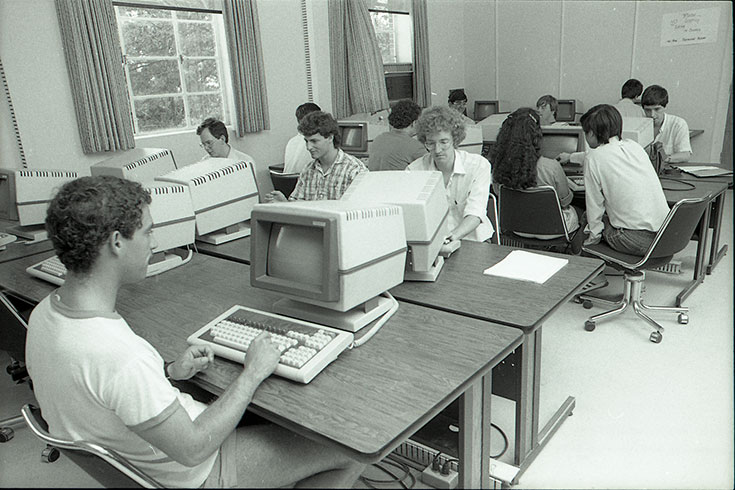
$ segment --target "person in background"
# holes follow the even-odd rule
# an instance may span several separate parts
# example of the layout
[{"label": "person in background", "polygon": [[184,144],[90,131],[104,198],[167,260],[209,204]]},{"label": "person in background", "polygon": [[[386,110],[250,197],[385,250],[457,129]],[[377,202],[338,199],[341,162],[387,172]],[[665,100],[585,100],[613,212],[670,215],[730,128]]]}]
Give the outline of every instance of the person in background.
[{"label": "person in background", "polygon": [[492,237],[494,231],[487,215],[487,208],[491,178],[491,163],[479,154],[472,154],[457,148],[465,136],[465,126],[460,113],[447,107],[435,106],[424,111],[418,119],[417,134],[419,141],[424,144],[429,153],[411,163],[407,168],[408,171],[442,171],[449,208],[448,220],[450,233],[445,239],[446,244],[463,239],[478,241],[485,241]]},{"label": "person in background", "polygon": [[281,202],[289,200],[339,200],[357,174],[368,171],[367,167],[357,158],[344,152],[339,146],[341,141],[337,123],[331,114],[320,111],[316,111],[308,114],[299,122],[298,131],[304,138],[312,160],[300,174],[296,185],[288,200],[281,191],[275,190],[266,195],[265,202]]},{"label": "person in background", "polygon": [[[286,145],[284,157],[284,173],[289,174],[296,173],[300,173],[308,163],[312,161],[311,156],[306,147],[304,140],[303,135],[297,134],[290,139]],[[312,112],[321,111],[321,109],[316,103],[308,102],[297,107],[295,114],[298,124],[303,117]]]},{"label": "person in background", "polygon": [[669,208],[659,179],[644,149],[635,141],[622,139],[622,119],[619,112],[612,105],[602,104],[593,107],[582,116],[581,124],[591,150],[587,152],[584,174],[587,224],[585,230],[588,236],[583,244],[588,245],[598,243],[602,238],[611,247],[617,251],[634,255],[644,255],[669,212]]},{"label": "person in background", "polygon": [[459,113],[462,117],[463,121],[465,125],[474,125],[476,121],[474,121],[466,115],[466,108],[468,99],[465,93],[464,89],[454,89],[449,91],[448,102],[449,107],[453,109]]},{"label": "person in background", "polygon": [[688,125],[684,119],[675,115],[666,113],[666,107],[669,101],[668,92],[664,87],[657,85],[651,85],[644,90],[641,101],[646,116],[653,119],[654,135],[654,146],[660,145],[665,154],[664,163],[682,163],[690,160],[692,153]]},{"label": "person in background", "polygon": [[401,100],[392,105],[388,120],[390,127],[389,131],[382,133],[375,138],[371,145],[368,165],[369,171],[396,170],[403,170],[412,162],[426,153],[426,148],[415,137],[417,120],[421,112],[421,106],[410,100]]},{"label": "person in background", "polygon": [[566,123],[556,121],[556,115],[558,107],[558,102],[556,98],[551,95],[543,95],[536,101],[536,109],[540,117],[541,126],[563,125],[564,126],[569,125]]},{"label": "person in background", "polygon": [[[501,126],[493,152],[492,179],[494,188],[499,196],[499,184],[515,189],[523,189],[543,185],[554,187],[557,195],[568,234],[578,239],[572,241],[572,251],[576,254],[580,253],[583,237],[582,233],[574,233],[580,228],[579,217],[581,213],[570,205],[574,195],[568,185],[567,178],[558,161],[541,156],[540,145],[542,134],[538,113],[530,108],[520,108],[509,115]],[[534,235],[530,236],[541,239],[552,239],[561,236]]]},{"label": "person in background", "polygon": [[215,402],[207,405],[176,389],[168,379],[185,380],[208,368],[215,359],[210,346],[190,346],[174,361],[166,364],[157,350],[146,340],[137,335],[115,308],[118,292],[123,286],[144,280],[152,249],[156,246],[149,209],[150,196],[139,183],[110,176],[80,177],[62,186],[47,209],[46,228],[58,256],[67,269],[66,281],[35,307],[29,321],[26,345],[26,364],[33,381],[34,393],[52,435],[64,439],[98,442],[109,447],[166,487],[265,487],[298,486],[350,488],[365,467],[335,449],[321,445],[271,423],[237,426],[260,384],[275,370],[281,353],[266,332],[256,338],[249,349],[241,371]]},{"label": "person in background", "polygon": [[643,91],[643,85],[638,79],[628,79],[623,85],[621,89],[621,99],[614,106],[620,113],[622,117],[646,117],[644,110],[636,101]]},{"label": "person in background", "polygon": [[253,157],[241,152],[229,145],[229,138],[227,129],[225,125],[222,121],[210,117],[204,120],[197,128],[196,133],[200,138],[200,146],[206,150],[208,156],[203,159],[210,157],[234,159],[240,161],[245,161],[254,165]]}]

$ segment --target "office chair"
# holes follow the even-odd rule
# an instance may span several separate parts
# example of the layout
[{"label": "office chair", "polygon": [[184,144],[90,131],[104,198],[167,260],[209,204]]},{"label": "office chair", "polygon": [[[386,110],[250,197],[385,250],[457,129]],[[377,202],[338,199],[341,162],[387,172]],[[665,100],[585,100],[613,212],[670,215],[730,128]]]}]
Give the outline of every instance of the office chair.
[{"label": "office chair", "polygon": [[[501,243],[506,245],[545,250],[558,249],[565,251],[570,247],[574,233],[570,234],[566,228],[560,204],[555,189],[550,186],[540,186],[519,190],[500,185],[499,196],[499,219]],[[545,239],[533,238],[521,235],[518,233],[538,235],[558,235],[558,238]]]},{"label": "office chair", "polygon": [[[27,313],[32,309],[32,305],[26,303],[21,299],[11,298],[0,290],[0,346],[10,355],[11,363],[6,369],[7,373],[11,376],[14,382],[18,384],[26,382],[32,387],[28,373],[24,365],[25,343],[27,323],[19,308]],[[19,414],[18,416],[0,420],[0,443],[9,442],[14,436],[14,427],[21,426],[23,421]]]},{"label": "office chair", "polygon": [[30,429],[35,435],[49,446],[52,450],[43,454],[44,462],[53,462],[58,456],[58,452],[48,461],[48,454],[54,455],[53,450],[57,448],[65,452],[76,464],[106,487],[143,488],[162,488],[161,484],[131,464],[116,452],[101,445],[84,441],[69,441],[53,437],[48,432],[48,425],[42,417],[40,409],[32,404],[26,404],[21,411],[23,418]]},{"label": "office chair", "polygon": [[489,241],[494,244],[500,244],[500,230],[499,225],[498,214],[497,197],[490,191],[487,208],[487,215],[494,230],[494,234]]},{"label": "office chair", "polygon": [[688,324],[688,307],[649,306],[642,302],[641,294],[645,278],[644,270],[653,269],[669,262],[675,254],[684,249],[690,241],[692,234],[699,224],[707,204],[707,197],[695,199],[684,199],[676,203],[671,209],[657,233],[651,245],[643,256],[632,255],[619,252],[602,242],[595,245],[583,246],[583,252],[600,258],[613,267],[624,272],[624,292],[620,301],[614,302],[582,294],[579,299],[612,307],[613,309],[590,317],[585,323],[585,330],[593,331],[598,321],[620,314],[631,304],[635,313],[655,328],[649,338],[651,342],[661,343],[664,328],[648,316],[644,311],[665,311],[678,312],[678,323]]},{"label": "office chair", "polygon": [[282,192],[286,198],[289,198],[295,187],[300,174],[294,173],[287,174],[270,169],[269,168],[270,177],[274,187],[274,189]]}]

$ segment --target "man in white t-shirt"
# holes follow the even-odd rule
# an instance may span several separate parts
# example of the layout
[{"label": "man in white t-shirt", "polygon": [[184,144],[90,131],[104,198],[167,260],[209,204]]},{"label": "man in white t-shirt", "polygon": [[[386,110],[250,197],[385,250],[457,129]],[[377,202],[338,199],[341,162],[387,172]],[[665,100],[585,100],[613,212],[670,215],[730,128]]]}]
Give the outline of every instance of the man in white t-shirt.
[{"label": "man in white t-shirt", "polygon": [[34,392],[52,436],[100,443],[113,449],[164,486],[185,487],[352,486],[364,467],[336,450],[327,448],[271,423],[237,427],[259,384],[273,372],[279,360],[279,351],[266,332],[253,340],[241,373],[215,402],[207,406],[173,387],[167,378],[178,380],[190,378],[213,363],[213,352],[209,346],[191,346],[172,363],[166,363],[146,340],[136,335],[116,310],[117,293],[121,287],[144,279],[152,248],[156,245],[151,233],[150,195],[136,182],[109,176],[83,177],[64,185],[48,206],[46,226],[58,257],[67,269],[66,282],[35,307],[29,322],[26,345],[26,365],[34,384]]},{"label": "man in white t-shirt", "polygon": [[643,85],[638,79],[628,79],[623,85],[621,89],[621,99],[613,106],[618,110],[622,117],[646,117],[643,109],[640,104],[635,103],[643,91]]},{"label": "man in white t-shirt", "polygon": [[255,165],[253,158],[249,155],[242,152],[232,147],[229,143],[229,138],[227,129],[224,123],[214,118],[207,118],[197,128],[196,133],[200,138],[200,146],[206,150],[207,154],[203,159],[211,157],[235,159],[239,161],[245,161],[251,164]]},{"label": "man in white t-shirt", "polygon": [[664,163],[679,163],[688,162],[692,155],[688,125],[684,119],[675,115],[666,113],[666,109],[669,99],[667,90],[663,87],[658,85],[651,85],[643,92],[641,100],[646,116],[653,119],[654,138],[653,145],[660,145],[665,153]]},{"label": "man in white t-shirt", "polygon": [[[284,160],[284,173],[289,174],[299,174],[313,159],[307,148],[304,136],[298,133],[288,141],[285,149]],[[309,102],[300,105],[296,110],[295,115],[298,123],[300,123],[304,116],[312,112],[321,111],[321,108],[315,103]]]}]

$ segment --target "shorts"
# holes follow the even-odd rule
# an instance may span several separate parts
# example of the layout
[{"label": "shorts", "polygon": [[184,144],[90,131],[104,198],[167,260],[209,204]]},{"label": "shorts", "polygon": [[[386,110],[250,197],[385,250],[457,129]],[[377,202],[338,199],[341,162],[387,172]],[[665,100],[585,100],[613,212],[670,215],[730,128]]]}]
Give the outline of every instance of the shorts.
[{"label": "shorts", "polygon": [[225,440],[219,450],[219,452],[209,475],[200,488],[234,488],[238,487],[237,478],[237,438],[236,431],[233,431]]}]

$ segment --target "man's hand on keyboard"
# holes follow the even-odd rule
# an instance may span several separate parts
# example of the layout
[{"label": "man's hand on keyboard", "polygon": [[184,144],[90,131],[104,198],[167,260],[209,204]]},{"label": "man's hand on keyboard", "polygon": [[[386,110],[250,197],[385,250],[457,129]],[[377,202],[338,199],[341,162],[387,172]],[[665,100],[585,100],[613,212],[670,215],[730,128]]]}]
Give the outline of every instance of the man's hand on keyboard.
[{"label": "man's hand on keyboard", "polygon": [[248,348],[244,363],[244,369],[252,374],[259,383],[272,374],[278,365],[281,353],[278,348],[276,343],[271,340],[270,335],[266,332],[261,332],[252,342]]},{"label": "man's hand on keyboard", "polygon": [[189,379],[197,373],[206,369],[214,361],[214,353],[211,347],[206,345],[194,345],[187,348],[176,361],[169,365],[168,370],[168,375],[175,380],[180,380]]}]

